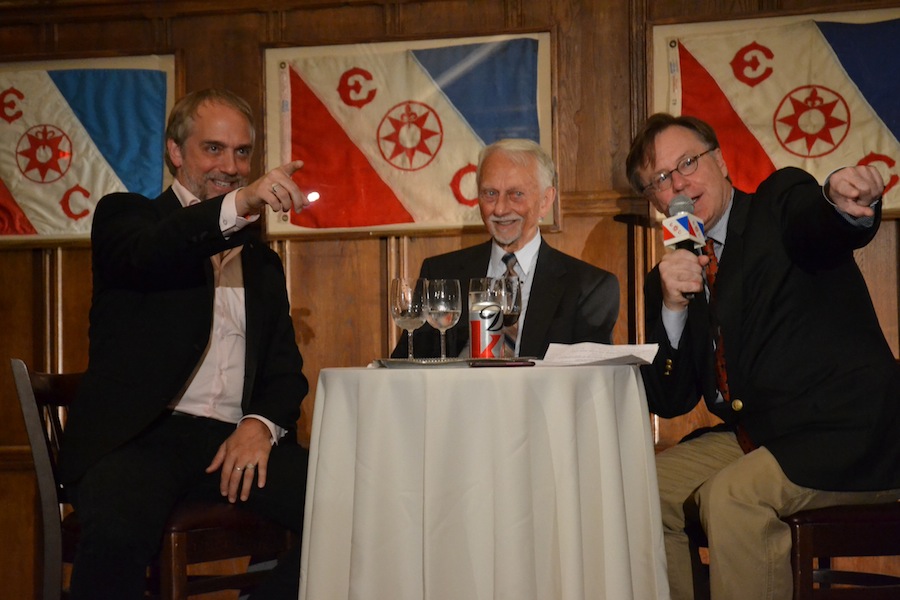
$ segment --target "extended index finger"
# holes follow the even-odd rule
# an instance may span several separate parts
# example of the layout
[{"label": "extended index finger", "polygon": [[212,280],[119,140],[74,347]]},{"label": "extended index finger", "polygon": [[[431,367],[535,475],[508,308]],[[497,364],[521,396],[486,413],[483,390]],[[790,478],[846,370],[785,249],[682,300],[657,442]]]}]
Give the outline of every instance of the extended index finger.
[{"label": "extended index finger", "polygon": [[304,164],[304,161],[298,159],[285,164],[280,167],[283,173],[289,177],[291,177],[294,173],[302,168]]}]

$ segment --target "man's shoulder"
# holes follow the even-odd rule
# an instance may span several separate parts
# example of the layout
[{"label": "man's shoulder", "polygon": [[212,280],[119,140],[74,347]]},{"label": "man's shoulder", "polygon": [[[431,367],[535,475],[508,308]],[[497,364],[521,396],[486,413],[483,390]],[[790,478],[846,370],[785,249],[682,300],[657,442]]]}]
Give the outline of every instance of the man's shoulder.
[{"label": "man's shoulder", "polygon": [[150,207],[154,208],[164,204],[173,202],[178,203],[177,198],[171,188],[168,188],[155,198],[150,198],[138,193],[132,192],[115,192],[104,195],[98,202],[95,211],[100,212],[118,209],[124,209],[140,207]]},{"label": "man's shoulder", "polygon": [[543,241],[539,256],[539,262],[543,260],[565,266],[568,269],[573,270],[586,276],[598,278],[615,277],[615,275],[608,271],[584,260],[556,249]]},{"label": "man's shoulder", "polygon": [[434,264],[454,264],[459,263],[464,264],[473,258],[490,254],[491,241],[487,241],[479,244],[440,254],[434,255],[424,259],[423,263]]}]

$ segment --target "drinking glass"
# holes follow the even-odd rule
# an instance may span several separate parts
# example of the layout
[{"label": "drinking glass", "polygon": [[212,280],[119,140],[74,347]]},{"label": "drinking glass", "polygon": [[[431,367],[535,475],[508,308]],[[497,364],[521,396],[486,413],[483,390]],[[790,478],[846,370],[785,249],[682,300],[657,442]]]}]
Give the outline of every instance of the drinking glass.
[{"label": "drinking glass", "polygon": [[505,356],[508,358],[515,356],[515,342],[518,332],[518,328],[517,324],[520,316],[522,303],[522,289],[521,280],[516,276],[506,276],[504,279],[504,301],[502,304],[504,335],[512,338],[512,344],[508,347],[504,343]]},{"label": "drinking glass", "polygon": [[424,303],[424,279],[412,278],[393,278],[390,285],[389,297],[391,316],[396,325],[407,332],[408,338],[408,359],[414,359],[413,340],[413,332],[424,324],[425,320]]},{"label": "drinking glass", "polygon": [[461,298],[459,281],[455,279],[428,279],[425,283],[425,305],[426,311],[425,316],[428,323],[440,331],[441,341],[441,359],[446,360],[446,331],[457,323],[460,317],[461,309]]},{"label": "drinking glass", "polygon": [[470,329],[470,357],[475,358],[502,358],[504,345],[503,340],[503,308],[505,301],[505,278],[493,278],[485,277],[470,279],[469,284],[468,300]]}]

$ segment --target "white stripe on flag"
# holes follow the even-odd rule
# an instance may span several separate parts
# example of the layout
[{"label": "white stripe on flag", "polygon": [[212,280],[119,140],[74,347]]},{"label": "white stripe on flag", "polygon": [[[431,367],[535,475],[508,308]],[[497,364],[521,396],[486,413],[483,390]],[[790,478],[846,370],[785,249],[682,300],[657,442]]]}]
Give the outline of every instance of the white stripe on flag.
[{"label": "white stripe on flag", "polygon": [[[90,232],[93,208],[104,194],[126,189],[100,152],[45,71],[19,71],[15,72],[0,72],[0,90],[16,89],[17,114],[21,110],[21,116],[0,128],[0,176],[15,200],[39,234],[82,234]],[[34,136],[43,137],[47,133],[64,135],[60,147],[71,152],[71,157],[50,156],[44,148],[34,152]]]}]

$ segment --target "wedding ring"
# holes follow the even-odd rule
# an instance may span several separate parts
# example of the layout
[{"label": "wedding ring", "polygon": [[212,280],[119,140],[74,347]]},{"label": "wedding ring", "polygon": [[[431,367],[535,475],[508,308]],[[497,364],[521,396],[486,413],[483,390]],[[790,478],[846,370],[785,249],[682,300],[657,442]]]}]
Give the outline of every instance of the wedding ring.
[{"label": "wedding ring", "polygon": [[280,186],[278,185],[280,184],[276,183],[271,186],[271,190],[273,194],[277,195],[277,188]]},{"label": "wedding ring", "polygon": [[255,465],[253,464],[249,464],[244,468],[247,470],[253,470],[255,467]]},{"label": "wedding ring", "polygon": [[235,466],[237,467],[234,467],[234,470],[239,472],[243,470],[241,469],[243,468]]}]

